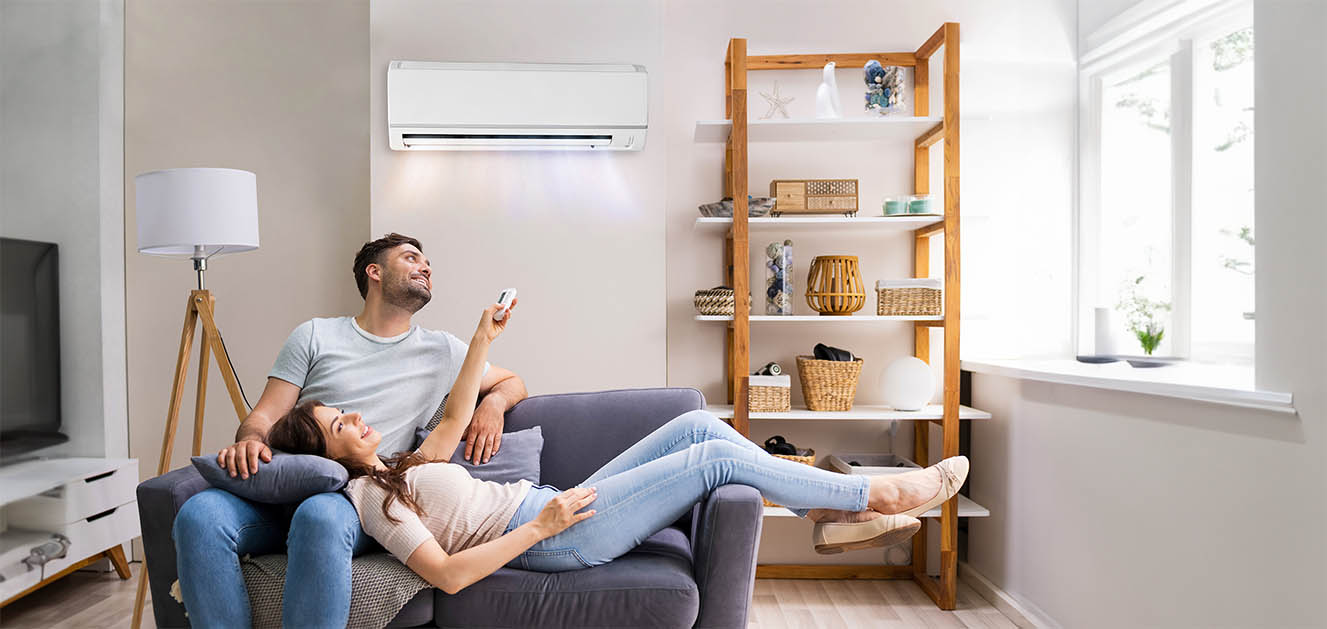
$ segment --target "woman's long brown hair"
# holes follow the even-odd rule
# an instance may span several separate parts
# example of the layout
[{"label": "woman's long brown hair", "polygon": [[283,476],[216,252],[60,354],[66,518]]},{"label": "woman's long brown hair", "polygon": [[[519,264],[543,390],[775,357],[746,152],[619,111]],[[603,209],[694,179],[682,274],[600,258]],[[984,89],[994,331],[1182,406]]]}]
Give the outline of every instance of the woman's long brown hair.
[{"label": "woman's long brown hair", "polygon": [[[332,459],[347,469],[350,478],[367,477],[375,484],[386,491],[387,496],[382,505],[383,514],[390,522],[397,523],[401,522],[390,514],[389,507],[397,500],[420,516],[425,515],[410,493],[405,477],[407,471],[417,465],[433,462],[417,451],[403,451],[388,457],[379,457],[388,469],[383,470],[368,466],[358,461],[343,459]],[[326,450],[326,439],[321,425],[314,415],[314,409],[325,405],[316,400],[307,400],[294,407],[291,411],[274,423],[268,433],[267,442],[272,448],[291,454],[309,454],[330,458]]]}]

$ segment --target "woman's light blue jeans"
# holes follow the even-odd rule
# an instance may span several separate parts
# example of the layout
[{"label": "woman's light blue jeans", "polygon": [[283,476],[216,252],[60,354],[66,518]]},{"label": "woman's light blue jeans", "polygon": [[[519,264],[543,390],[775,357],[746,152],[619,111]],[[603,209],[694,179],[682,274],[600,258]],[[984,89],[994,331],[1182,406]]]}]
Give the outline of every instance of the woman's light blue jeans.
[{"label": "woman's light blue jeans", "polygon": [[177,514],[172,533],[176,548],[179,583],[191,626],[204,629],[250,627],[251,609],[239,561],[243,554],[287,553],[287,566],[281,623],[286,627],[346,627],[351,597],[351,559],[377,546],[363,530],[353,505],[341,492],[318,494],[305,500],[292,512],[290,507],[251,502],[219,489],[209,488],[188,499]]},{"label": "woman's light blue jeans", "polygon": [[[630,551],[653,534],[676,521],[709,492],[724,484],[750,484],[772,501],[789,507],[801,517],[812,507],[860,512],[868,507],[868,481],[867,477],[839,474],[771,456],[714,415],[701,409],[677,417],[620,454],[578,486],[597,488],[597,500],[586,508],[595,510],[596,514],[533,546],[507,566],[542,572],[570,571],[603,564]],[[559,490],[548,486],[532,487],[508,527],[508,531],[534,519]]]}]

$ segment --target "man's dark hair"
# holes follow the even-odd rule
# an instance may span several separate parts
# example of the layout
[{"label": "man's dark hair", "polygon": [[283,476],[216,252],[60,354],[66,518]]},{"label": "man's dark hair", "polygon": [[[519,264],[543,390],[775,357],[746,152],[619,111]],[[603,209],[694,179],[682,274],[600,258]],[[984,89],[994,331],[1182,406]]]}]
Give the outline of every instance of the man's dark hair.
[{"label": "man's dark hair", "polygon": [[381,264],[382,253],[404,244],[409,244],[422,251],[422,246],[417,239],[393,232],[387,234],[381,238],[365,243],[354,257],[353,271],[356,283],[361,297],[367,299],[368,280],[366,269],[369,264]]}]

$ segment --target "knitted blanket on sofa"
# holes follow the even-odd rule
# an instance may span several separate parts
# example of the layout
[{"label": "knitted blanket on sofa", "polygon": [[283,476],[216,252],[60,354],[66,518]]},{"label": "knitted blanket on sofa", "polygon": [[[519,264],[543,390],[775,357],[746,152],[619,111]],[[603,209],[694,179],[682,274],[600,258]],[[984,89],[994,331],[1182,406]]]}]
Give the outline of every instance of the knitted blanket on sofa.
[{"label": "knitted blanket on sofa", "polygon": [[[351,629],[381,629],[389,624],[406,604],[419,592],[432,586],[388,553],[372,553],[356,557],[352,563],[352,597],[347,627]],[[287,556],[278,554],[254,557],[246,556],[241,560],[241,567],[250,597],[252,619],[254,628],[280,628]]]}]

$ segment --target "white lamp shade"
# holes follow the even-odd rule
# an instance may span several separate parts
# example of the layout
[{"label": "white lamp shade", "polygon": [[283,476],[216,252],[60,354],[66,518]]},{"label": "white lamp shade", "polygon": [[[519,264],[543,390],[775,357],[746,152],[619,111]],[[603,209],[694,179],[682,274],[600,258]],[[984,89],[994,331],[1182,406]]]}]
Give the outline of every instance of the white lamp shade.
[{"label": "white lamp shade", "polygon": [[915,357],[906,357],[895,360],[887,367],[882,376],[883,396],[886,404],[899,411],[913,411],[920,410],[931,401],[934,391],[934,381],[930,366],[924,361]]},{"label": "white lamp shade", "polygon": [[259,237],[255,174],[247,171],[221,168],[180,168],[143,173],[135,177],[138,244],[139,253],[158,255],[193,255],[196,247],[203,247],[207,255],[241,252],[259,248]]}]

